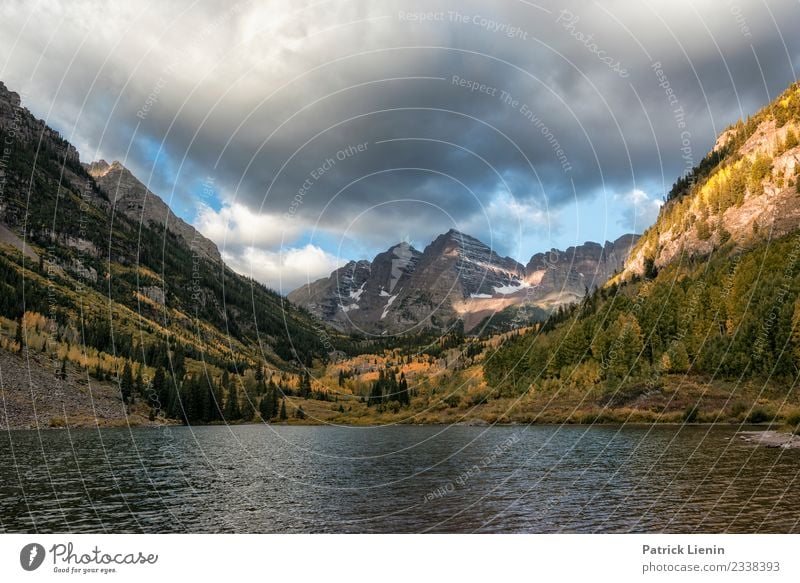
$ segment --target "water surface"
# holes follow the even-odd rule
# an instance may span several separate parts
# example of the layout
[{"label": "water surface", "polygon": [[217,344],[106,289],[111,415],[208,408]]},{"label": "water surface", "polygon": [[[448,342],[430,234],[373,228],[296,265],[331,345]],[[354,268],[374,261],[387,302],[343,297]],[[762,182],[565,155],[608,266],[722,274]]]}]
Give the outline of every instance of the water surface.
[{"label": "water surface", "polygon": [[541,426],[523,427],[406,426],[375,428],[256,426],[135,429],[12,431],[0,436],[0,531],[5,532],[710,532],[800,532],[800,451],[758,448],[735,438],[735,427],[628,426],[620,427]]}]

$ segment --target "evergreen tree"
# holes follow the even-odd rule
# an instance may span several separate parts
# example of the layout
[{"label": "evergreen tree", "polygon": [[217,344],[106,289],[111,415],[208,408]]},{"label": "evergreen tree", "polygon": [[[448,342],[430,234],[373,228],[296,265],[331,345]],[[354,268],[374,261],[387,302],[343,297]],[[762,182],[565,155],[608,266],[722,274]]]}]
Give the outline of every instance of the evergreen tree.
[{"label": "evergreen tree", "polygon": [[231,385],[228,390],[227,400],[225,406],[224,416],[226,421],[232,421],[241,419],[241,413],[239,407],[237,390],[235,385]]},{"label": "evergreen tree", "polygon": [[213,383],[207,377],[203,376],[199,387],[200,397],[200,410],[203,422],[208,423],[214,420],[214,404]]},{"label": "evergreen tree", "polygon": [[137,373],[134,383],[134,389],[136,394],[140,395],[140,396],[144,394],[144,383],[142,373],[142,366],[138,366]]},{"label": "evergreen tree", "polygon": [[182,380],[180,393],[181,399],[181,417],[186,425],[198,419],[197,378],[193,375],[186,375]]},{"label": "evergreen tree", "polygon": [[408,389],[408,385],[404,373],[401,373],[398,389],[398,400],[401,404],[406,406],[410,405],[410,394]]},{"label": "evergreen tree", "polygon": [[241,407],[240,414],[241,418],[247,421],[251,420],[255,417],[256,413],[255,403],[252,400],[256,397],[252,397],[245,393],[245,398],[242,406]]},{"label": "evergreen tree", "polygon": [[299,392],[299,396],[306,399],[310,398],[311,394],[311,385],[309,373],[306,371],[303,375],[301,381]]},{"label": "evergreen tree", "polygon": [[217,384],[212,383],[210,386],[210,393],[212,398],[211,417],[212,421],[220,421],[223,416],[223,398],[224,392],[221,383]]},{"label": "evergreen tree", "polygon": [[270,395],[266,395],[262,397],[259,406],[259,412],[262,420],[267,421],[274,417],[275,413],[272,407],[272,400]]},{"label": "evergreen tree", "polygon": [[126,361],[120,382],[120,386],[123,402],[127,404],[132,401],[133,389],[133,379],[131,367],[129,361]]},{"label": "evergreen tree", "polygon": [[181,344],[177,344],[175,348],[173,353],[172,366],[172,372],[176,378],[183,378],[185,374],[185,353]]},{"label": "evergreen tree", "polygon": [[167,389],[166,408],[167,416],[174,419],[179,419],[183,417],[183,407],[180,396],[180,386],[175,376],[169,375],[166,381]]},{"label": "evergreen tree", "polygon": [[285,400],[281,400],[281,404],[279,418],[282,421],[288,420],[285,403]]},{"label": "evergreen tree", "polygon": [[385,381],[384,372],[382,369],[379,373],[379,377],[373,384],[372,389],[367,400],[367,405],[369,406],[381,404],[384,398],[384,387]]},{"label": "evergreen tree", "polygon": [[23,328],[24,324],[24,315],[20,315],[17,322],[15,340],[18,346],[18,351],[22,353],[24,342]]},{"label": "evergreen tree", "polygon": [[165,409],[167,405],[167,391],[165,373],[163,367],[159,366],[155,372],[152,383],[152,389],[150,397],[152,402],[150,404],[155,407],[157,406],[162,409]]},{"label": "evergreen tree", "polygon": [[306,415],[301,405],[296,411],[295,413],[295,417],[299,419],[305,419]]},{"label": "evergreen tree", "polygon": [[338,386],[341,387],[344,385],[345,380],[344,371],[340,369],[338,377]]}]

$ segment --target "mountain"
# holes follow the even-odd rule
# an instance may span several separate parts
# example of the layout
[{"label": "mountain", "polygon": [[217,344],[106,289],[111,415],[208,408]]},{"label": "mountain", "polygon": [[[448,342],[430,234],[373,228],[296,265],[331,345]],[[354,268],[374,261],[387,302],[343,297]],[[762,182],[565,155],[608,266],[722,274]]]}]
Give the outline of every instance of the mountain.
[{"label": "mountain", "polygon": [[[798,406],[793,392],[800,363],[800,84],[795,83],[773,102],[753,116],[725,130],[707,156],[689,174],[678,179],[669,193],[656,221],[635,244],[623,271],[576,305],[555,314],[533,332],[509,339],[484,365],[484,378],[502,394],[556,391],[583,394],[587,402],[599,408],[647,409],[656,421],[662,412],[672,419],[684,407],[684,419],[764,421],[792,416],[781,408]],[[705,388],[688,401],[682,387],[694,384]]]},{"label": "mountain", "polygon": [[221,262],[221,256],[215,244],[203,236],[193,227],[175,215],[169,207],[161,198],[154,194],[117,160],[109,164],[104,159],[84,165],[85,169],[110,200],[117,211],[122,213],[135,222],[142,222],[146,225],[153,223],[179,236],[185,244],[212,261]]},{"label": "mountain", "polygon": [[546,310],[577,301],[621,269],[636,235],[626,235],[614,242],[601,245],[594,243],[534,255],[526,267],[509,257],[502,257],[478,239],[452,229],[434,240],[421,252],[406,243],[397,244],[369,261],[352,261],[325,278],[294,290],[287,298],[342,331],[375,334],[417,332],[428,329],[444,330],[460,319],[469,332],[492,314],[517,306],[536,306]]},{"label": "mountain", "polygon": [[[87,378],[102,388],[112,381],[124,396],[128,378],[136,379],[139,397],[125,396],[128,405],[145,403],[159,415],[209,421],[219,417],[222,403],[231,404],[230,411],[249,419],[245,391],[255,371],[281,371],[286,382],[296,382],[300,362],[325,361],[341,340],[311,315],[255,281],[235,273],[221,262],[216,246],[174,215],[168,206],[119,163],[82,165],[75,148],[21,105],[19,96],[0,84],[0,250],[0,340],[5,372],[24,371],[26,366],[45,368],[44,373],[4,378],[6,411],[37,411],[29,396],[47,393],[46,387],[27,385],[48,378],[63,381],[56,391],[70,403],[85,402],[71,396],[86,389]],[[159,389],[144,395],[146,386],[155,383]]]},{"label": "mountain", "polygon": [[537,297],[544,297],[548,294],[557,293],[565,289],[578,292],[580,300],[585,294],[585,290],[592,290],[602,285],[618,272],[623,270],[625,262],[638,239],[638,235],[626,234],[611,242],[607,242],[603,245],[591,241],[579,246],[569,247],[565,252],[554,249],[546,253],[536,253],[526,265],[526,282],[536,289]]}]

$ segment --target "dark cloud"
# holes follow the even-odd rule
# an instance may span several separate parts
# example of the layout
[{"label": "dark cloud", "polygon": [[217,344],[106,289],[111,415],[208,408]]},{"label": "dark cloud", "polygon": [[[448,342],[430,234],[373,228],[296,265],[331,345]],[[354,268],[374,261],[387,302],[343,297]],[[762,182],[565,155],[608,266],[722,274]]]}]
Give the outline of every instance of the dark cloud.
[{"label": "dark cloud", "polygon": [[[2,75],[11,86],[27,90],[27,103],[40,115],[47,116],[81,147],[84,157],[120,158],[179,208],[194,209],[202,181],[211,176],[225,206],[237,205],[276,218],[290,214],[285,240],[290,246],[308,230],[367,241],[377,249],[407,235],[424,242],[451,226],[469,226],[477,236],[515,229],[515,222],[530,236],[559,230],[564,206],[601,196],[620,206],[636,188],[657,200],[688,164],[699,162],[724,126],[757,109],[794,80],[799,48],[800,8],[795,1],[759,2],[569,2],[506,2],[339,2],[323,5],[276,3],[206,3],[140,8],[111,7],[98,14],[92,4],[69,5],[43,14],[15,4],[0,8],[3,50],[9,58]],[[635,210],[621,206],[613,229],[629,224]],[[684,132],[688,132],[692,159],[683,158]],[[434,19],[415,23],[413,14],[436,14]],[[666,78],[676,101],[669,103],[664,84]],[[505,252],[514,238],[497,237]],[[228,252],[238,254],[247,246],[240,243]],[[662,78],[657,77],[653,62],[661,63]]]}]

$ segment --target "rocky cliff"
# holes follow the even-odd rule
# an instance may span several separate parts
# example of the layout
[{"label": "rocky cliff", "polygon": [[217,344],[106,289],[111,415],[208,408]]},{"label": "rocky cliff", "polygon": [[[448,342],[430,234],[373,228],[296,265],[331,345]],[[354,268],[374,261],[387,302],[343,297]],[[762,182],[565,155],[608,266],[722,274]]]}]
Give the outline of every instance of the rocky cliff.
[{"label": "rocky cliff", "polygon": [[203,236],[193,227],[175,215],[166,203],[158,196],[153,193],[124,166],[116,160],[110,164],[102,160],[83,165],[114,205],[116,210],[123,213],[135,222],[142,222],[147,225],[152,222],[165,228],[182,238],[193,250],[214,261],[221,261],[221,256],[215,244]]}]

